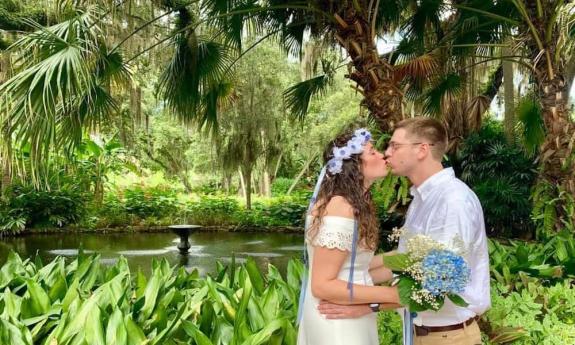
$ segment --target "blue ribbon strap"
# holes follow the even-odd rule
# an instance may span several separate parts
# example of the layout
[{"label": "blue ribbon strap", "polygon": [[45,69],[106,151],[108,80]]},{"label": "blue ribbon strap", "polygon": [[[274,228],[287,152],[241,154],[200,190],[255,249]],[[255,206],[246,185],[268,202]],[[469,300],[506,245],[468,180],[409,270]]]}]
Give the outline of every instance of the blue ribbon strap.
[{"label": "blue ribbon strap", "polygon": [[354,300],[353,299],[353,293],[354,271],[355,261],[357,253],[357,245],[359,233],[358,226],[358,222],[354,220],[354,228],[352,244],[351,259],[351,265],[349,273],[347,288],[348,288],[350,295],[350,301]]}]

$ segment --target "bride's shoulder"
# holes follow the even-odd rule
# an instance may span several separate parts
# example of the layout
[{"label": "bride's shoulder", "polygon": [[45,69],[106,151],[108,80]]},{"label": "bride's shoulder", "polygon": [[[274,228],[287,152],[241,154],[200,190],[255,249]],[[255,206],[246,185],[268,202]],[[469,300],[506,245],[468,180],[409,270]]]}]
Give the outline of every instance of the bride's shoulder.
[{"label": "bride's shoulder", "polygon": [[325,212],[324,216],[335,216],[340,217],[349,218],[353,219],[354,217],[353,207],[352,206],[347,199],[341,196],[333,196],[329,201],[326,206]]}]

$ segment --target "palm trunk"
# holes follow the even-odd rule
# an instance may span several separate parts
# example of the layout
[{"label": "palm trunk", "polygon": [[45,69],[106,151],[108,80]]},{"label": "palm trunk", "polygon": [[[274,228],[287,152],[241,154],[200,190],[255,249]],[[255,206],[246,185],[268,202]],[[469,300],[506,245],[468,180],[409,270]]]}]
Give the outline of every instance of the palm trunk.
[{"label": "palm trunk", "polygon": [[251,204],[252,184],[252,172],[251,168],[246,167],[244,176],[245,182],[245,191],[246,205],[246,209],[250,210],[251,208]]},{"label": "palm trunk", "polygon": [[[566,85],[561,72],[558,68],[550,71],[554,73],[550,76],[547,68],[541,68],[535,77],[539,99],[541,103],[546,136],[540,150],[540,170],[538,185],[544,184],[550,187],[544,201],[555,200],[554,205],[555,223],[553,228],[557,231],[563,230],[566,222],[575,223],[575,213],[567,211],[570,206],[569,195],[575,195],[575,164],[573,147],[575,143],[575,125],[569,117],[569,113],[567,109],[567,101],[564,97]],[[542,66],[546,66],[546,61],[542,61]]]},{"label": "palm trunk", "polygon": [[394,78],[394,68],[385,58],[380,57],[377,51],[374,34],[369,22],[362,13],[358,12],[350,1],[339,13],[335,14],[337,24],[332,28],[336,38],[341,46],[346,50],[352,60],[350,72],[346,77],[356,82],[359,86],[358,91],[362,93],[364,97],[362,105],[368,108],[372,117],[383,131],[389,130],[399,121],[403,119],[402,104],[403,95]]},{"label": "palm trunk", "polygon": [[[515,117],[514,92],[514,82],[513,77],[514,75],[512,62],[507,60],[502,61],[503,72],[504,94],[504,124],[505,132],[508,142],[512,143],[515,139],[515,126],[516,122]],[[511,56],[511,49],[505,47],[501,53],[505,56]]]},{"label": "palm trunk", "polygon": [[315,160],[319,154],[319,152],[315,152],[308,160],[298,174],[289,188],[286,194],[286,195],[290,195],[293,190],[297,185],[304,174],[309,168],[310,166]]},{"label": "palm trunk", "polygon": [[538,185],[548,186],[547,193],[544,197],[544,201],[554,206],[554,230],[559,231],[569,225],[575,225],[574,197],[575,193],[575,155],[573,150],[575,143],[575,123],[570,117],[568,109],[568,99],[564,96],[569,92],[566,80],[567,73],[565,57],[558,56],[557,45],[560,35],[558,26],[540,19],[553,19],[555,12],[560,10],[556,1],[544,1],[542,8],[544,13],[539,17],[536,2],[528,2],[526,8],[530,18],[537,19],[532,21],[533,27],[523,27],[522,31],[532,33],[535,28],[539,37],[548,37],[541,49],[534,36],[527,43],[533,65],[537,67],[534,73],[534,79],[537,86],[537,93],[541,104],[546,135],[540,151],[540,173],[538,179]]},{"label": "palm trunk", "polygon": [[270,175],[267,169],[264,169],[263,176],[263,195],[267,197],[271,197],[271,180]]},{"label": "palm trunk", "polygon": [[[0,150],[1,154],[1,158],[2,176],[0,188],[0,195],[4,197],[12,181],[12,171],[11,162],[12,164],[11,151],[12,146],[11,137],[11,132],[7,129],[11,126],[4,124],[2,131],[3,132]],[[11,72],[11,61],[10,52],[5,51],[0,54],[0,85],[10,78]]]},{"label": "palm trunk", "polygon": [[238,167],[239,178],[240,184],[240,189],[239,191],[242,197],[245,197],[247,193],[246,192],[246,185],[243,173],[242,172],[241,168]]},{"label": "palm trunk", "polygon": [[[573,148],[575,144],[575,125],[569,117],[569,113],[567,109],[568,100],[564,98],[566,84],[561,74],[555,73],[555,78],[550,80],[546,77],[538,78],[539,89],[538,91],[543,110],[543,118],[546,131],[546,135],[545,140],[541,148],[541,159],[540,163],[542,170],[540,177],[551,185],[556,186],[570,195],[575,195],[575,167],[574,152]],[[567,206],[560,201],[557,207],[557,214],[566,216],[563,206]],[[563,225],[559,219],[557,226],[558,230]],[[567,199],[561,198],[564,202]]]}]

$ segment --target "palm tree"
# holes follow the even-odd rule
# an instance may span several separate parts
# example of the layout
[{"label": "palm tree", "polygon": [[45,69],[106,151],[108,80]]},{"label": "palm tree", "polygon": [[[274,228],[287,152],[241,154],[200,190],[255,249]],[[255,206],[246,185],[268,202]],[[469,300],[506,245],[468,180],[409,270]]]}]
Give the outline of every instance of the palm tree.
[{"label": "palm tree", "polygon": [[463,14],[459,23],[459,28],[465,28],[467,35],[471,35],[475,44],[505,43],[509,38],[513,43],[513,49],[518,54],[506,59],[512,59],[529,70],[537,102],[540,104],[545,132],[545,137],[540,147],[540,171],[538,187],[534,195],[536,205],[543,205],[545,228],[558,230],[565,226],[564,221],[572,225],[575,221],[575,212],[569,211],[573,206],[573,197],[568,197],[575,195],[575,161],[573,148],[575,143],[575,123],[569,112],[568,99],[569,88],[573,81],[575,66],[573,56],[575,7],[572,1],[540,0],[520,0],[494,1],[473,0],[457,2],[456,6]]},{"label": "palm tree", "polygon": [[[322,40],[332,46],[343,48],[350,60],[347,77],[356,84],[356,88],[364,97],[362,103],[382,129],[389,129],[394,123],[402,118],[402,93],[394,79],[394,68],[385,57],[377,54],[376,39],[399,24],[404,1],[387,0],[381,1],[297,1],[293,0],[260,2],[252,0],[234,1],[201,1],[199,13],[210,19],[211,29],[199,31],[202,15],[195,15],[178,1],[163,1],[165,5],[173,10],[178,8],[179,18],[176,39],[177,53],[166,75],[163,94],[174,109],[183,114],[194,113],[206,122],[214,121],[216,109],[203,105],[205,97],[212,96],[212,100],[224,96],[220,81],[229,79],[230,65],[220,68],[209,69],[224,63],[231,55],[231,65],[256,45],[268,38],[278,39],[283,49],[300,57],[305,34],[309,32],[313,39]],[[329,84],[329,73],[325,73],[297,85],[286,92],[286,97],[294,116],[304,116],[310,97],[324,90]],[[253,45],[245,47],[245,30],[260,38]],[[186,93],[174,89],[186,86]]]},{"label": "palm tree", "polygon": [[80,10],[70,19],[46,28],[30,21],[27,24],[34,26],[36,31],[22,37],[12,45],[11,50],[27,53],[20,57],[15,75],[0,86],[2,122],[4,131],[12,134],[17,144],[22,145],[29,142],[31,149],[31,162],[37,167],[54,147],[68,149],[79,144],[85,128],[92,128],[106,120],[117,109],[117,103],[110,94],[111,84],[124,84],[129,77],[129,72],[125,65],[119,52],[111,51],[103,40],[99,19],[100,11],[97,7],[88,7],[84,10]]}]

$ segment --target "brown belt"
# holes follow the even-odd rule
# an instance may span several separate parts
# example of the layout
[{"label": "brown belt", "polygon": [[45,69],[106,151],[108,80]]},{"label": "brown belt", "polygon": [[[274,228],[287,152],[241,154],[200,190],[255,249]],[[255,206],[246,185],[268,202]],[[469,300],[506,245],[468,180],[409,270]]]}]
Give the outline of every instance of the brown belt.
[{"label": "brown belt", "polygon": [[419,326],[415,325],[415,334],[418,336],[425,336],[433,332],[444,332],[451,331],[459,329],[463,329],[466,326],[468,326],[479,319],[479,316],[474,316],[476,317],[471,318],[464,322],[457,324],[445,326]]}]

